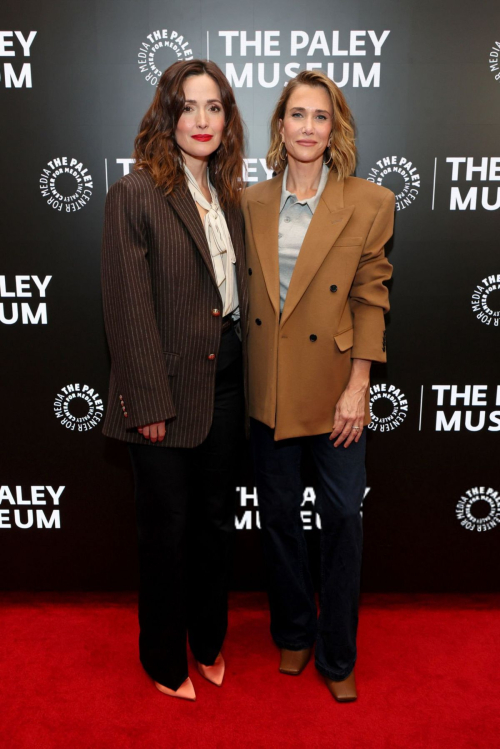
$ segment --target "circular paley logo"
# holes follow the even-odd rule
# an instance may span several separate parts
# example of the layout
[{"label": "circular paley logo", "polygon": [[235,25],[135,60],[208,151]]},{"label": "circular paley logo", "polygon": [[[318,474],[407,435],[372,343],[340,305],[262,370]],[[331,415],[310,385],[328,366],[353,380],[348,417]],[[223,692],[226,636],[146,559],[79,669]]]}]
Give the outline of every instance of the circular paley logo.
[{"label": "circular paley logo", "polygon": [[151,32],[142,43],[138,53],[138,63],[140,72],[144,74],[145,79],[151,86],[156,86],[164,70],[176,61],[193,59],[193,52],[190,44],[183,35],[175,30],[162,29]]},{"label": "circular paley logo", "polygon": [[490,49],[488,62],[490,70],[496,81],[500,81],[500,41],[495,41]]},{"label": "circular paley logo", "polygon": [[76,159],[64,156],[52,159],[42,171],[40,176],[39,185],[42,196],[46,199],[47,204],[57,211],[70,213],[80,210],[86,206],[92,196],[93,186],[93,180],[91,175],[81,162]]},{"label": "circular paley logo", "polygon": [[378,385],[373,385],[370,389],[370,408],[371,422],[367,427],[373,431],[387,432],[394,430],[403,423],[406,418],[408,411],[408,402],[403,392],[398,388],[393,385],[384,384]]},{"label": "circular paley logo", "polygon": [[419,192],[421,178],[416,167],[407,158],[394,155],[385,157],[376,162],[375,166],[371,168],[366,179],[371,182],[378,185],[382,185],[390,189],[395,193],[396,199],[396,210],[402,210],[413,204]]},{"label": "circular paley logo", "polygon": [[500,273],[486,277],[476,287],[473,292],[471,300],[472,310],[478,320],[486,325],[492,325],[497,328],[500,324]]},{"label": "circular paley logo", "polygon": [[103,402],[98,393],[92,388],[85,384],[76,383],[64,386],[56,396],[54,402],[54,412],[56,417],[65,428],[71,431],[88,431],[98,425],[102,418],[104,410]]},{"label": "circular paley logo", "polygon": [[494,528],[500,524],[500,497],[499,493],[491,488],[480,487],[476,487],[466,491],[464,496],[461,497],[457,504],[455,509],[457,518],[460,522],[461,526],[468,530],[482,532],[490,530]]}]

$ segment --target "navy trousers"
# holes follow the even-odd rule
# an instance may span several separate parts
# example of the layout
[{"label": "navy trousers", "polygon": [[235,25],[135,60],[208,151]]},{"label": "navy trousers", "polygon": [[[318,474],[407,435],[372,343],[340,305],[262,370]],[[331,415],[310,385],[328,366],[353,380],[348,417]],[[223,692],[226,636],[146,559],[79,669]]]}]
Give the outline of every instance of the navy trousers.
[{"label": "navy trousers", "polygon": [[[316,640],[315,660],[317,669],[325,676],[338,681],[345,679],[353,669],[356,659],[356,641],[361,560],[362,556],[362,522],[360,513],[366,485],[365,463],[366,429],[358,442],[335,448],[328,434],[276,441],[273,430],[259,421],[251,420],[252,445],[264,551],[267,564],[268,588],[271,617],[271,633],[277,647],[295,650],[311,647]],[[301,473],[302,453],[309,450],[317,472],[316,509],[321,519],[321,567],[320,612],[318,618],[304,532],[300,514],[304,488]]]}]

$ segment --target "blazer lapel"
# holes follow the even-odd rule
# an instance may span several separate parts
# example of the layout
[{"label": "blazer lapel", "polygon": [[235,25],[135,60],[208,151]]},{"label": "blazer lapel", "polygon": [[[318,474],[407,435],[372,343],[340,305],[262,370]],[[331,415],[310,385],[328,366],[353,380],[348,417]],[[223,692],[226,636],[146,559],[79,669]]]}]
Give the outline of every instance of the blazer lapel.
[{"label": "blazer lapel", "polygon": [[187,188],[183,190],[180,188],[165,196],[180,218],[189,232],[204,261],[210,276],[218,292],[219,291],[216,280],[209,248],[203,225],[196,204]]},{"label": "blazer lapel", "polygon": [[344,207],[343,196],[344,180],[338,181],[335,174],[331,173],[305,235],[291,279],[281,319],[281,325],[284,324],[295,308],[330,250],[352,215],[355,206]]},{"label": "blazer lapel", "polygon": [[265,200],[257,201],[248,200],[248,209],[251,220],[251,227],[256,249],[261,265],[268,293],[276,314],[279,315],[280,307],[279,268],[278,248],[279,212],[282,182],[282,178],[271,180],[268,184],[268,191]]},{"label": "blazer lapel", "polygon": [[226,221],[231,238],[236,258],[236,273],[240,314],[241,317],[246,319],[247,295],[245,253],[243,219],[240,207],[229,207],[224,212]]},{"label": "blazer lapel", "polygon": [[224,210],[224,214],[236,257],[237,265],[244,264],[244,248],[242,240],[242,225],[241,210],[238,208],[231,207]]}]

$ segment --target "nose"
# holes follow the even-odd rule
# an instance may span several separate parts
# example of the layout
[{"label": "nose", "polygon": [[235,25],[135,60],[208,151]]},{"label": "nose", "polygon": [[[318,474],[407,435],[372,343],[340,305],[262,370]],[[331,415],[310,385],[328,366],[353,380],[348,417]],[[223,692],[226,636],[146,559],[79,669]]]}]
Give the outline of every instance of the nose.
[{"label": "nose", "polygon": [[206,114],[204,110],[200,108],[198,115],[197,123],[197,127],[201,129],[205,129],[208,125]]},{"label": "nose", "polygon": [[314,131],[314,121],[312,116],[305,118],[305,120],[303,126],[303,130],[304,134],[312,134]]}]

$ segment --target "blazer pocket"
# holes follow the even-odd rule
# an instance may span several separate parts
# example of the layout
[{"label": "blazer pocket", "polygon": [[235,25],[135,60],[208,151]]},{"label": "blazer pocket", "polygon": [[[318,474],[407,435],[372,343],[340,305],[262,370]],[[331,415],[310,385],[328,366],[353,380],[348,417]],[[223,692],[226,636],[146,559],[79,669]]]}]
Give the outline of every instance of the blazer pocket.
[{"label": "blazer pocket", "polygon": [[333,247],[344,246],[358,246],[362,244],[365,238],[361,237],[352,237],[344,236],[346,237],[341,237],[334,243]]},{"label": "blazer pocket", "polygon": [[179,367],[180,359],[180,355],[176,353],[164,352],[165,360],[166,358],[167,371],[169,376],[173,376],[177,375]]},{"label": "blazer pocket", "polygon": [[339,350],[343,352],[353,347],[353,328],[344,331],[334,336],[335,342]]}]

